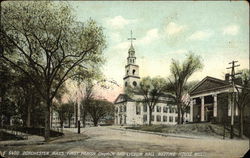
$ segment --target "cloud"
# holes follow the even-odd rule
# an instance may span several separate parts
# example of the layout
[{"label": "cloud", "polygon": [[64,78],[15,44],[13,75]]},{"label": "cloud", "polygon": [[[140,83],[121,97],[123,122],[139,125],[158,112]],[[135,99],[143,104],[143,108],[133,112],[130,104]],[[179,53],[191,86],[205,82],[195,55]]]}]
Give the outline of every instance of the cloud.
[{"label": "cloud", "polygon": [[111,40],[115,42],[120,42],[121,40],[121,35],[119,33],[115,32],[111,32],[109,37],[110,37]]},{"label": "cloud", "polygon": [[188,37],[188,39],[193,40],[203,40],[211,37],[212,33],[211,31],[206,30],[204,31],[198,31],[194,32],[191,36]]},{"label": "cloud", "polygon": [[224,28],[223,29],[223,34],[228,35],[234,35],[238,34],[239,30],[239,26],[235,25],[231,25],[229,26],[228,26]]},{"label": "cloud", "polygon": [[146,37],[144,37],[140,39],[139,39],[137,43],[140,44],[147,44],[158,39],[160,36],[159,37],[159,32],[157,28],[152,29],[148,30],[145,36]]},{"label": "cloud", "polygon": [[106,19],[106,25],[107,25],[113,28],[114,29],[120,29],[124,28],[124,26],[128,25],[128,24],[136,22],[138,20],[126,19],[124,17],[120,16],[115,16],[114,18],[110,18]]},{"label": "cloud", "polygon": [[174,35],[179,33],[186,29],[186,26],[184,25],[179,25],[173,22],[171,22],[166,26],[165,30],[168,35]]}]

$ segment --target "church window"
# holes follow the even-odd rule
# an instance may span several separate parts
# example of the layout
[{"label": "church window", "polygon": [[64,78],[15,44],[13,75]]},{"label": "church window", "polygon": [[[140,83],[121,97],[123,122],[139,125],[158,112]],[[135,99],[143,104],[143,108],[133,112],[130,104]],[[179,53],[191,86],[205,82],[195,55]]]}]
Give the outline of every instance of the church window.
[{"label": "church window", "polygon": [[163,122],[167,122],[167,116],[163,116]]},{"label": "church window", "polygon": [[127,76],[129,74],[129,70],[127,70]]},{"label": "church window", "polygon": [[143,115],[143,122],[147,122],[147,115]]},{"label": "church window", "polygon": [[126,88],[128,83],[126,82],[125,82],[125,86]]},{"label": "church window", "polygon": [[137,84],[134,80],[133,84],[136,88]]},{"label": "church window", "polygon": [[124,104],[124,112],[126,112],[126,106]]},{"label": "church window", "polygon": [[119,106],[120,112],[123,112],[121,107],[120,108]]},{"label": "church window", "polygon": [[147,105],[143,105],[143,112],[147,112]]},{"label": "church window", "polygon": [[161,112],[161,107],[159,106],[157,106],[157,112]]},{"label": "church window", "polygon": [[141,114],[141,109],[139,105],[136,105],[136,114],[139,115]]},{"label": "church window", "polygon": [[161,120],[161,116],[159,115],[156,116],[157,122],[160,122]]},{"label": "church window", "polygon": [[135,75],[135,71],[137,70],[133,69],[133,75]]}]

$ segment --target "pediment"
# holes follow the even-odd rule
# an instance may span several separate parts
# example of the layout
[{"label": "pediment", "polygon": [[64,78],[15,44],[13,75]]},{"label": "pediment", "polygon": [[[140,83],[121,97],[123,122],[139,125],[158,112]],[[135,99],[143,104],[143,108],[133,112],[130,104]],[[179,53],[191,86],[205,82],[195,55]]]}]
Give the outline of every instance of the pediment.
[{"label": "pediment", "polygon": [[191,94],[196,94],[201,92],[213,90],[220,89],[220,88],[230,86],[230,83],[223,80],[217,79],[218,78],[209,77],[209,76],[205,78],[201,81],[191,90],[190,94],[193,95]]},{"label": "pediment", "polygon": [[126,102],[127,100],[127,96],[124,94],[120,94],[116,99],[114,103]]}]

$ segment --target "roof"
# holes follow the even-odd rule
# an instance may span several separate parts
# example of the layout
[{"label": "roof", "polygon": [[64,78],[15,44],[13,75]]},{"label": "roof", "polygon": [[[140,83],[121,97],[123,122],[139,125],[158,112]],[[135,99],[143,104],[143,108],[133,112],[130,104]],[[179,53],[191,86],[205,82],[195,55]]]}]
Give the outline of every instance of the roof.
[{"label": "roof", "polygon": [[127,94],[120,94],[116,99],[114,102],[115,104],[118,103],[130,101],[134,101],[134,100],[130,98]]},{"label": "roof", "polygon": [[197,94],[205,92],[208,92],[221,89],[225,88],[229,88],[231,87],[231,83],[227,81],[219,79],[212,77],[208,76],[206,77],[196,85],[194,87],[190,92],[190,94],[191,96]]},{"label": "roof", "polygon": [[[114,102],[114,104],[122,103],[127,102],[135,102],[139,101],[140,102],[139,100],[134,99],[130,97],[126,94],[120,94],[116,99]],[[169,101],[171,101],[171,97],[170,99],[167,95],[163,94],[162,94],[159,99],[158,102],[159,103],[165,103]],[[135,95],[133,97],[143,96],[142,95],[142,94],[134,92]]]}]

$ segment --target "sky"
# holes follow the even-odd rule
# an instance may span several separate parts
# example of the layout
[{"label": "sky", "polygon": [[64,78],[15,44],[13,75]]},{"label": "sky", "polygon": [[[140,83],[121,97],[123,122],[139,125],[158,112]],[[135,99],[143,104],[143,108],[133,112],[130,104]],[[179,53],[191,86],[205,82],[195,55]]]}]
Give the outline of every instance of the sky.
[{"label": "sky", "polygon": [[91,18],[104,28],[104,33],[107,40],[107,48],[103,51],[106,61],[102,68],[103,74],[109,79],[116,80],[120,87],[115,87],[108,92],[102,91],[111,102],[122,92],[123,79],[125,72],[126,59],[128,55],[130,30],[133,30],[133,35],[136,39],[133,43],[137,60],[136,62],[139,66],[140,77],[153,76],[160,76],[166,78],[170,75],[170,66],[172,59],[183,61],[189,51],[199,55],[205,67],[191,76],[190,80],[202,80],[204,77],[209,76],[224,79],[224,74],[230,71],[225,69],[231,65],[227,64],[233,60],[237,60],[240,65],[239,69],[249,68],[249,4],[244,1],[202,1],[191,1],[187,2],[177,1],[85,1],[70,1],[69,3],[73,8],[77,20],[84,22]]}]

